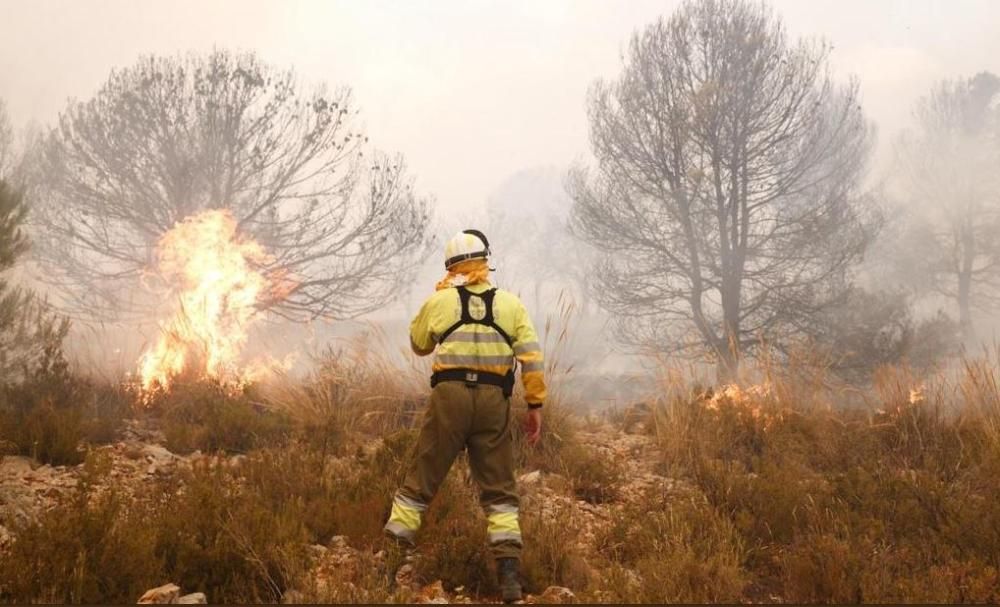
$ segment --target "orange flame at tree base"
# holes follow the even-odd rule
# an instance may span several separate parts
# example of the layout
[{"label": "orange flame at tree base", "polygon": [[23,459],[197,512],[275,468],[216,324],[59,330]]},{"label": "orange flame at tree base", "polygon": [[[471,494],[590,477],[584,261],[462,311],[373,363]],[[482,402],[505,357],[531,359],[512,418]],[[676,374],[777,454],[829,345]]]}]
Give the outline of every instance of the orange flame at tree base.
[{"label": "orange flame at tree base", "polygon": [[190,217],[178,223],[160,239],[156,250],[160,277],[178,293],[179,307],[169,320],[161,324],[161,333],[156,344],[144,353],[138,363],[142,389],[146,393],[156,389],[168,390],[173,380],[183,373],[191,373],[199,377],[238,383],[246,374],[239,361],[251,324],[259,318],[259,304],[266,297],[272,300],[289,291],[287,281],[267,274],[261,269],[273,259],[257,242],[237,235],[237,222],[228,210],[209,210]]}]

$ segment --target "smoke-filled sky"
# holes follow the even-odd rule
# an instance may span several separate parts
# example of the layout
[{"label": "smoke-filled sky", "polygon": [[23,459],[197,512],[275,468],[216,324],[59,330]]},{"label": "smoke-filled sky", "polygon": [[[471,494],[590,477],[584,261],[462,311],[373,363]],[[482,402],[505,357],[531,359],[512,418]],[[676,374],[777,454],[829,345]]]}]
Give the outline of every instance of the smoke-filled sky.
[{"label": "smoke-filled sky", "polygon": [[[131,64],[140,54],[210,50],[214,46],[256,50],[266,62],[295,67],[303,80],[351,85],[370,135],[381,148],[405,153],[421,190],[436,197],[442,210],[457,219],[478,214],[484,201],[506,177],[525,166],[564,165],[589,155],[584,97],[594,78],[614,76],[630,32],[675,9],[677,2],[664,0],[386,1],[264,1],[0,0],[0,92],[16,126],[31,121],[51,124],[69,97],[86,98],[95,92],[113,66]],[[833,59],[838,75],[856,74],[860,78],[865,108],[878,125],[882,158],[893,133],[907,123],[912,103],[938,79],[970,75],[985,69],[1000,73],[1000,2],[989,0],[788,0],[773,2],[793,36],[823,36],[835,44]]]}]

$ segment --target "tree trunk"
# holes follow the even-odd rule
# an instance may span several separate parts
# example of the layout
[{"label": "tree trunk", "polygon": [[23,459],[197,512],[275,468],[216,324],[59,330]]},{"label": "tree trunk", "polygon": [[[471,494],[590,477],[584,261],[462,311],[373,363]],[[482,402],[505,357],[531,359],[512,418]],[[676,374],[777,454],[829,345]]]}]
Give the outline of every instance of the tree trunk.
[{"label": "tree trunk", "polygon": [[720,383],[731,383],[738,378],[741,355],[740,338],[740,280],[733,277],[728,277],[723,284],[722,300],[723,312],[723,329],[721,343],[716,347],[719,359],[717,370],[717,378]]},{"label": "tree trunk", "polygon": [[738,378],[740,359],[739,354],[730,348],[718,348],[718,359],[716,371],[717,375],[717,383],[720,385],[734,383]]},{"label": "tree trunk", "polygon": [[970,273],[961,272],[958,277],[959,285],[958,292],[959,322],[964,343],[968,345],[973,335],[971,313],[971,286],[972,278]]},{"label": "tree trunk", "polygon": [[971,311],[971,294],[975,253],[975,241],[973,227],[967,222],[962,225],[961,237],[962,241],[961,253],[962,257],[958,278],[958,291],[959,321],[962,333],[963,341],[968,346],[973,334]]}]

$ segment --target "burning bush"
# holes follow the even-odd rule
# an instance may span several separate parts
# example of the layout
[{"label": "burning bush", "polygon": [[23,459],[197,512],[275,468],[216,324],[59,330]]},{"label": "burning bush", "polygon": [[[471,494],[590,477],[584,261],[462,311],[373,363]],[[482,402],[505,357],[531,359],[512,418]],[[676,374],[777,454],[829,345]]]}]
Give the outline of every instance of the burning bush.
[{"label": "burning bush", "polygon": [[260,372],[261,362],[249,367],[241,364],[240,357],[251,325],[260,318],[259,310],[265,301],[280,301],[291,287],[290,281],[282,274],[261,270],[272,259],[258,243],[238,233],[236,220],[228,210],[209,210],[187,218],[161,237],[157,247],[157,276],[176,297],[176,309],[161,325],[161,334],[156,344],[143,354],[140,364],[140,378],[143,390],[168,390],[175,377],[186,373],[196,379],[212,379],[224,385],[240,385]]}]

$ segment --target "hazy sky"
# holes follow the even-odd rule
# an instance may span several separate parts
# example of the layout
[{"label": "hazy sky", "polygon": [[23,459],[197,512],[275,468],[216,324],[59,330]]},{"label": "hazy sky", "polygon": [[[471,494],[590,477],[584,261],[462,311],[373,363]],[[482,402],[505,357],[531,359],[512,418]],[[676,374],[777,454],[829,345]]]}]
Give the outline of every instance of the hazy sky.
[{"label": "hazy sky", "polygon": [[[256,50],[266,62],[295,67],[303,80],[351,85],[369,134],[381,149],[404,152],[422,190],[437,197],[442,210],[460,218],[475,215],[498,184],[520,168],[542,165],[562,166],[588,155],[584,94],[594,78],[613,76],[620,66],[620,53],[632,31],[673,10],[677,2],[665,0],[402,1],[218,1],[0,0],[0,91],[17,126],[32,120],[51,124],[69,97],[85,98],[95,92],[113,66],[128,65],[144,52],[169,53],[225,47]],[[793,35],[824,36],[835,44],[834,64],[839,74],[855,74],[860,78],[865,108],[879,125],[882,150],[894,132],[908,121],[912,102],[939,78],[971,75],[985,68],[1000,73],[1000,1],[858,0],[787,0],[773,3]]]}]

